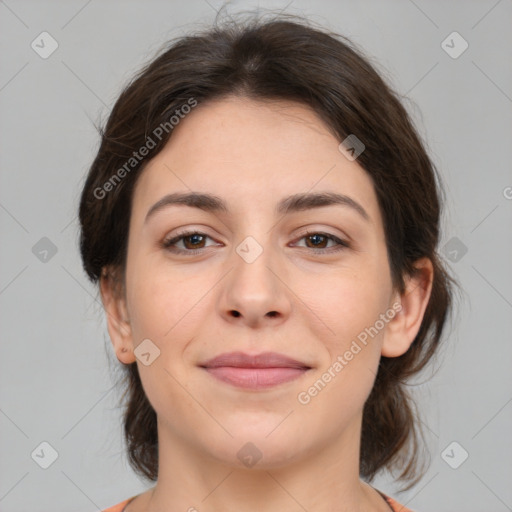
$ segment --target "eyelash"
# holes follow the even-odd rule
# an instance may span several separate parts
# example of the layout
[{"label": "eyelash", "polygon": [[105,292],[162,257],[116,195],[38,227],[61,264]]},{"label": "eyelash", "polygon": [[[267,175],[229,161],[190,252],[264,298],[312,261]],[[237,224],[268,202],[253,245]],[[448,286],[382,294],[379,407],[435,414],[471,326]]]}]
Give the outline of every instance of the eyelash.
[{"label": "eyelash", "polygon": [[[178,254],[183,254],[194,255],[199,253],[206,248],[194,249],[189,249],[185,250],[172,247],[174,244],[189,236],[198,235],[212,239],[204,233],[196,231],[185,231],[170,239],[163,240],[161,243],[162,248]],[[319,235],[337,243],[339,247],[333,248],[319,248],[321,249],[308,248],[315,253],[335,253],[351,247],[349,243],[331,234],[318,231],[309,231],[302,234],[298,241],[313,235]]]}]

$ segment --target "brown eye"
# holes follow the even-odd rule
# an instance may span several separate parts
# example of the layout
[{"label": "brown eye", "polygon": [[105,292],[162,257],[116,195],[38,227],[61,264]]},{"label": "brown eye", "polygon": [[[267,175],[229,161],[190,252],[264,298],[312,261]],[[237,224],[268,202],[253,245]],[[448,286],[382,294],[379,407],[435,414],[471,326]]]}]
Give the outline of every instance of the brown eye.
[{"label": "brown eye", "polygon": [[[315,250],[322,252],[336,252],[350,247],[349,243],[344,241],[333,235],[327,233],[317,232],[307,232],[298,240],[306,240],[306,247]],[[328,247],[325,245],[330,242],[334,242],[335,246]]]},{"label": "brown eye", "polygon": [[313,245],[312,248],[325,248],[325,244],[329,241],[328,237],[318,234],[313,234],[315,235],[310,235],[306,237],[305,238],[306,241],[310,241]]},{"label": "brown eye", "polygon": [[[212,238],[203,233],[197,232],[184,232],[170,239],[164,240],[161,245],[164,248],[172,252],[181,253],[193,254],[207,247],[204,245],[207,238]],[[175,247],[177,243],[182,243],[184,247]]]},{"label": "brown eye", "polygon": [[204,243],[205,237],[204,235],[196,234],[186,236],[182,237],[184,244],[187,249],[193,249],[202,248],[202,243]]}]

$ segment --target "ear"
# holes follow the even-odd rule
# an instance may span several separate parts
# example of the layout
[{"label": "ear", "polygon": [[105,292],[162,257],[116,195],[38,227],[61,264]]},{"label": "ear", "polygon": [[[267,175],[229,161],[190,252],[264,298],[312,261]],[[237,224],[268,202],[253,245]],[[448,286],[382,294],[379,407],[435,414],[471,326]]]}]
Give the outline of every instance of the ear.
[{"label": "ear", "polygon": [[[418,333],[422,323],[425,311],[429,301],[431,293],[434,273],[432,263],[429,258],[423,258],[415,262],[414,266],[417,270],[413,276],[406,276],[405,289],[404,293],[395,295],[394,307],[390,305],[397,312],[387,325],[381,352],[382,356],[389,357],[397,357],[403,354],[408,350]],[[396,305],[400,303],[401,307]]]},{"label": "ear", "polygon": [[116,355],[119,361],[124,364],[129,364],[135,361],[135,357],[133,351],[133,345],[132,332],[127,309],[125,295],[123,292],[123,285],[117,276],[117,272],[107,268],[103,268],[100,280],[100,291],[103,305],[106,313],[108,330]]}]

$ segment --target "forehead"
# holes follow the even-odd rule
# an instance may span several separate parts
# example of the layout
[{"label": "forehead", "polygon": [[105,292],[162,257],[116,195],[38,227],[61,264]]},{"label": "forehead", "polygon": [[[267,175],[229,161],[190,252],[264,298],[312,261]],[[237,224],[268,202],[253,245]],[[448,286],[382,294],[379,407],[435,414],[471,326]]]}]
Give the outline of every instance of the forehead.
[{"label": "forehead", "polygon": [[209,192],[221,197],[232,207],[234,213],[252,205],[272,210],[283,197],[299,193],[327,191],[348,195],[364,206],[373,222],[380,222],[378,206],[371,179],[365,170],[354,161],[349,160],[338,150],[339,140],[313,110],[305,105],[287,101],[260,101],[237,97],[227,98],[200,104],[178,123],[164,149],[149,162],[139,178],[135,191],[134,206],[146,210],[167,193],[178,191],[186,192],[195,191]]}]

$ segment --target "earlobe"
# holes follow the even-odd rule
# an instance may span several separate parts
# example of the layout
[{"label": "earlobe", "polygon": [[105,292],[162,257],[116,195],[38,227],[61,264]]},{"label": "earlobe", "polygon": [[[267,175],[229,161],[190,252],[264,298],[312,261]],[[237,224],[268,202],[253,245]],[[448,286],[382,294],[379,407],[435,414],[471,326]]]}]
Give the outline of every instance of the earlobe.
[{"label": "earlobe", "polygon": [[105,269],[102,273],[100,280],[100,291],[103,305],[105,310],[109,335],[117,357],[120,362],[124,364],[129,364],[135,361],[135,357],[133,351],[132,332],[125,300],[121,291],[121,286],[115,275],[112,271]]},{"label": "earlobe", "polygon": [[403,294],[397,296],[395,300],[400,302],[401,306],[392,320],[387,325],[381,352],[382,356],[389,357],[397,357],[403,355],[409,348],[419,332],[430,297],[431,293],[434,274],[432,262],[427,258],[423,258],[415,262],[416,273],[412,276],[406,276],[405,281],[405,290]]}]

